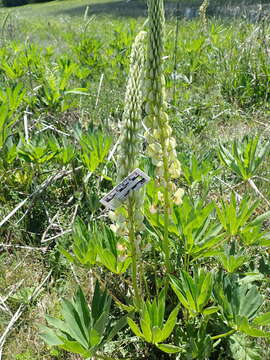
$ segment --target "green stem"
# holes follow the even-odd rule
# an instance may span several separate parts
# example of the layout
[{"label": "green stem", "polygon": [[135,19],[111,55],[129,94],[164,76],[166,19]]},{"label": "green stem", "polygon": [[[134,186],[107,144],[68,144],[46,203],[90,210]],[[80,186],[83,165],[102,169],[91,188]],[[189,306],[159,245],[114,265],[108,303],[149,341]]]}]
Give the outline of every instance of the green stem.
[{"label": "green stem", "polygon": [[136,236],[134,226],[134,199],[132,195],[131,195],[128,202],[128,221],[129,239],[131,247],[132,269],[132,284],[134,292],[136,305],[137,306],[139,307],[140,303],[140,296],[137,281],[137,261],[136,240]]},{"label": "green stem", "polygon": [[214,340],[226,337],[231,335],[235,333],[237,330],[233,329],[225,333],[211,337],[211,340]]},{"label": "green stem", "polygon": [[163,153],[163,157],[164,177],[165,182],[164,193],[164,230],[163,249],[165,257],[166,276],[165,285],[165,292],[167,292],[169,283],[169,275],[171,271],[170,255],[169,244],[169,216],[170,210],[169,187],[169,174],[168,161],[165,141],[165,137],[163,135],[161,139],[161,144]]}]

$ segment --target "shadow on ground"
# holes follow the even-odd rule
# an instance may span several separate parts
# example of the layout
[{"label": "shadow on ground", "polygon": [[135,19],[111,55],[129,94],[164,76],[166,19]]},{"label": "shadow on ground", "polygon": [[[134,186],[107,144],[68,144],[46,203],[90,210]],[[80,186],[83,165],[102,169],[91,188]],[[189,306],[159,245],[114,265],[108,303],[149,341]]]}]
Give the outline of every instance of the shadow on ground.
[{"label": "shadow on ground", "polygon": [[[89,15],[110,15],[116,17],[132,17],[134,18],[147,16],[147,11],[146,0],[123,0],[121,1],[109,1],[102,3],[92,3],[89,0]],[[246,0],[238,3],[222,1],[224,5],[217,5],[217,3],[213,2],[213,6],[208,9],[209,16],[234,17],[244,16],[252,20],[257,20],[261,15],[270,14],[270,4],[264,4],[261,6],[259,1],[253,0],[251,4],[246,2],[250,0]],[[198,15],[199,4],[203,1],[197,1],[199,2],[195,5],[193,0],[193,4],[186,0],[182,1],[177,6],[177,1],[165,1],[166,15],[168,16],[177,15],[180,17],[184,17],[188,19],[192,19]],[[86,10],[87,5],[79,6],[69,9],[64,9],[57,12],[57,15],[79,16],[83,16]]]}]

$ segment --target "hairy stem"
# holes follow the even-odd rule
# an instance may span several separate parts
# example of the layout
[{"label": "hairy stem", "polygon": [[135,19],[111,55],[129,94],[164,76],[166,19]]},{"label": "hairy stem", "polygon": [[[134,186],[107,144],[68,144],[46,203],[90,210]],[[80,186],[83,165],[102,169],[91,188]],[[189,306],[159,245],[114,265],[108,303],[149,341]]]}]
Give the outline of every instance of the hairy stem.
[{"label": "hairy stem", "polygon": [[135,222],[134,215],[134,210],[135,200],[133,195],[132,194],[129,198],[128,203],[128,209],[127,207],[128,213],[128,235],[131,247],[132,269],[132,284],[134,292],[136,306],[139,306],[140,302],[140,295],[138,286],[137,281],[137,260],[136,239],[136,235],[134,226]]},{"label": "hairy stem", "polygon": [[211,337],[211,340],[214,340],[226,337],[234,334],[237,330],[233,329],[225,333]]}]

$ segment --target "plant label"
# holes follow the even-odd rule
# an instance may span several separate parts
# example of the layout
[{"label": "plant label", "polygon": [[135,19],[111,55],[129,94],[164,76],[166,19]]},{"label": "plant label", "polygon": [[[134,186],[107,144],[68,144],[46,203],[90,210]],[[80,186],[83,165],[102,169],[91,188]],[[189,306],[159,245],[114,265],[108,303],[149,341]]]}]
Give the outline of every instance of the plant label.
[{"label": "plant label", "polygon": [[106,207],[114,211],[117,207],[121,206],[122,202],[126,200],[130,192],[138,190],[150,180],[150,177],[141,170],[137,168],[131,173],[127,177],[100,200],[101,203]]}]

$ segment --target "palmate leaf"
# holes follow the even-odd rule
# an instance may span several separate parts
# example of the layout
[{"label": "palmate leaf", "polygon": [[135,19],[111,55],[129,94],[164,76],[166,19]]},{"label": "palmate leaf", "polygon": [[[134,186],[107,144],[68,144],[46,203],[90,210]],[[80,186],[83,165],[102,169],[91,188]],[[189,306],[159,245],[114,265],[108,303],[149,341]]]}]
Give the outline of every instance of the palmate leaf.
[{"label": "palmate leaf", "polygon": [[262,360],[261,354],[260,354],[258,350],[254,345],[255,344],[251,344],[247,337],[243,334],[239,333],[236,333],[229,338],[229,344],[231,352],[232,355],[234,360]]},{"label": "palmate leaf", "polygon": [[246,136],[241,140],[234,140],[232,147],[230,152],[224,145],[220,144],[219,155],[221,162],[231,169],[231,170],[243,180],[245,181],[256,175],[258,168],[261,164],[269,150],[270,146],[269,142],[263,145],[260,140],[258,136],[252,137]]},{"label": "palmate leaf", "polygon": [[96,224],[88,224],[88,227],[79,217],[75,223],[73,227],[72,235],[73,241],[72,247],[72,251],[70,254],[67,250],[60,246],[59,247],[60,252],[71,262],[89,268],[93,266],[96,262],[97,252],[97,246],[99,243],[100,237],[100,233],[95,225]]},{"label": "palmate leaf", "polygon": [[240,331],[246,334],[247,335],[254,337],[270,337],[270,333],[256,328],[250,325],[250,324],[248,321],[247,317],[243,316],[237,316],[236,320],[237,328]]},{"label": "palmate leaf", "polygon": [[[179,300],[182,304],[182,305],[188,309],[193,309],[191,310],[195,311],[195,305],[193,300],[193,302],[189,302],[188,296],[186,291],[184,291],[182,284],[175,278],[171,276],[171,285]],[[189,298],[192,298],[191,294],[190,293]]]},{"label": "palmate leaf", "polygon": [[46,343],[50,346],[55,346],[62,345],[63,343],[63,342],[55,333],[55,331],[48,327],[43,325],[39,325],[39,329],[40,331],[39,335],[44,341]]},{"label": "palmate leaf", "polygon": [[196,280],[196,284],[198,280],[198,286],[196,295],[197,299],[197,306],[199,311],[201,312],[204,307],[208,302],[211,295],[213,283],[212,278],[212,274],[213,273],[209,272],[205,274],[202,270]]},{"label": "palmate leaf", "polygon": [[179,279],[173,276],[170,276],[171,281],[171,285],[179,300],[183,306],[187,308],[191,316],[195,316],[203,311],[203,309],[207,304],[211,295],[213,283],[212,278],[212,274],[209,272],[207,273],[201,269],[200,271],[194,273],[194,277],[191,277],[186,271],[181,271]]},{"label": "palmate leaf", "polygon": [[[130,327],[134,334],[148,342],[156,345],[165,340],[170,336],[176,324],[178,312],[179,312],[179,305],[172,311],[164,325],[163,324],[164,320],[164,316],[165,310],[162,308],[165,307],[165,293],[164,289],[160,292],[159,296],[152,301],[148,300],[141,303],[140,320],[140,327],[130,318],[127,320]],[[161,310],[163,315],[161,320],[159,311]],[[160,307],[160,302],[162,304]]]},{"label": "palmate leaf", "polygon": [[[125,240],[119,236],[114,233],[111,229],[104,225],[99,232],[100,240],[96,246],[97,253],[98,257],[97,256],[97,261],[106,267],[107,269],[116,274],[121,274],[125,272],[129,266],[132,260],[128,252],[128,248],[125,244]],[[124,245],[125,251],[121,250],[121,246],[118,245]]]},{"label": "palmate leaf", "polygon": [[107,313],[110,311],[111,303],[111,297],[107,292],[106,290],[103,291],[101,290],[98,282],[96,282],[96,284],[92,301],[92,309],[91,313],[93,320],[94,323],[96,323],[103,313],[103,312]]},{"label": "palmate leaf", "polygon": [[16,122],[17,118],[18,117],[13,115],[12,118],[10,115],[8,106],[6,104],[2,104],[0,107],[0,150],[4,145],[8,137],[11,132],[11,129],[12,125]]},{"label": "palmate leaf", "polygon": [[[50,317],[46,318],[48,323],[54,330],[43,326],[41,329],[41,338],[51,346],[57,346],[61,348],[81,355],[87,358],[94,355],[107,341],[111,340],[114,335],[125,325],[125,321],[117,322],[115,327],[111,328],[109,321],[109,314],[111,302],[111,298],[106,291],[101,291],[97,281],[92,302],[92,309],[89,308],[82,290],[78,289],[72,301],[62,300],[62,309],[63,320]],[[109,333],[109,339],[105,337]]]},{"label": "palmate leaf", "polygon": [[73,338],[73,339],[77,341],[81,344],[86,348],[88,347],[88,342],[87,335],[84,330],[83,327],[82,323],[82,319],[80,319],[79,315],[74,307],[70,301],[64,299],[62,302],[62,312],[66,326],[66,332],[70,334]]},{"label": "palmate leaf", "polygon": [[[91,349],[87,350],[79,343],[76,341],[70,341],[66,339],[63,338],[63,342],[60,346],[59,344],[58,347],[70,352],[81,355],[82,356],[85,358],[89,357],[93,355],[94,350],[94,348],[92,352]],[[60,337],[59,337],[60,339],[62,338]]]},{"label": "palmate leaf", "polygon": [[215,206],[213,202],[206,206],[200,201],[195,202],[195,204],[186,196],[184,196],[181,206],[174,207],[173,220],[175,225],[174,232],[178,236],[180,241],[184,243],[185,250],[193,259],[193,260],[207,256],[213,256],[219,249],[220,243],[224,240],[224,236],[221,232],[222,226],[213,219],[212,213]]},{"label": "palmate leaf", "polygon": [[214,296],[221,309],[223,315],[225,319],[231,327],[235,327],[237,323],[237,319],[240,317],[246,317],[249,321],[253,319],[256,315],[262,305],[263,301],[263,297],[259,293],[257,288],[255,285],[251,286],[249,284],[239,283],[238,278],[236,274],[225,274],[220,272],[216,275],[213,290]]},{"label": "palmate leaf", "polygon": [[[223,227],[226,232],[233,236],[237,235],[241,232],[242,228],[248,225],[250,226],[250,219],[258,205],[259,205],[259,201],[251,202],[248,197],[243,198],[240,203],[237,203],[235,194],[232,192],[229,202],[222,201],[221,206],[222,207],[216,206],[216,210],[219,220]],[[259,218],[258,221],[259,224]]]},{"label": "palmate leaf", "polygon": [[68,330],[67,329],[66,325],[64,321],[56,318],[50,317],[52,316],[47,316],[45,317],[48,324],[49,325],[53,327],[58,330],[59,330],[64,333]]},{"label": "palmate leaf", "polygon": [[177,318],[179,311],[179,306],[177,306],[171,313],[169,316],[169,317],[161,331],[158,337],[156,337],[155,342],[155,343],[159,343],[166,340],[171,334],[176,324]]},{"label": "palmate leaf", "polygon": [[92,323],[92,319],[87,302],[81,288],[79,288],[73,300],[73,305],[77,312],[81,320],[81,324],[85,334],[89,333],[88,332],[88,329],[91,327]]},{"label": "palmate leaf", "polygon": [[217,260],[221,263],[225,270],[231,273],[235,272],[238,268],[242,266],[248,259],[248,257],[243,255],[233,255],[223,254],[219,256],[218,256]]},{"label": "palmate leaf", "polygon": [[97,132],[98,133],[91,133],[80,135],[79,139],[82,150],[81,158],[83,162],[86,166],[90,172],[94,172],[100,164],[104,162],[106,157],[108,153],[112,142],[112,138]]}]

